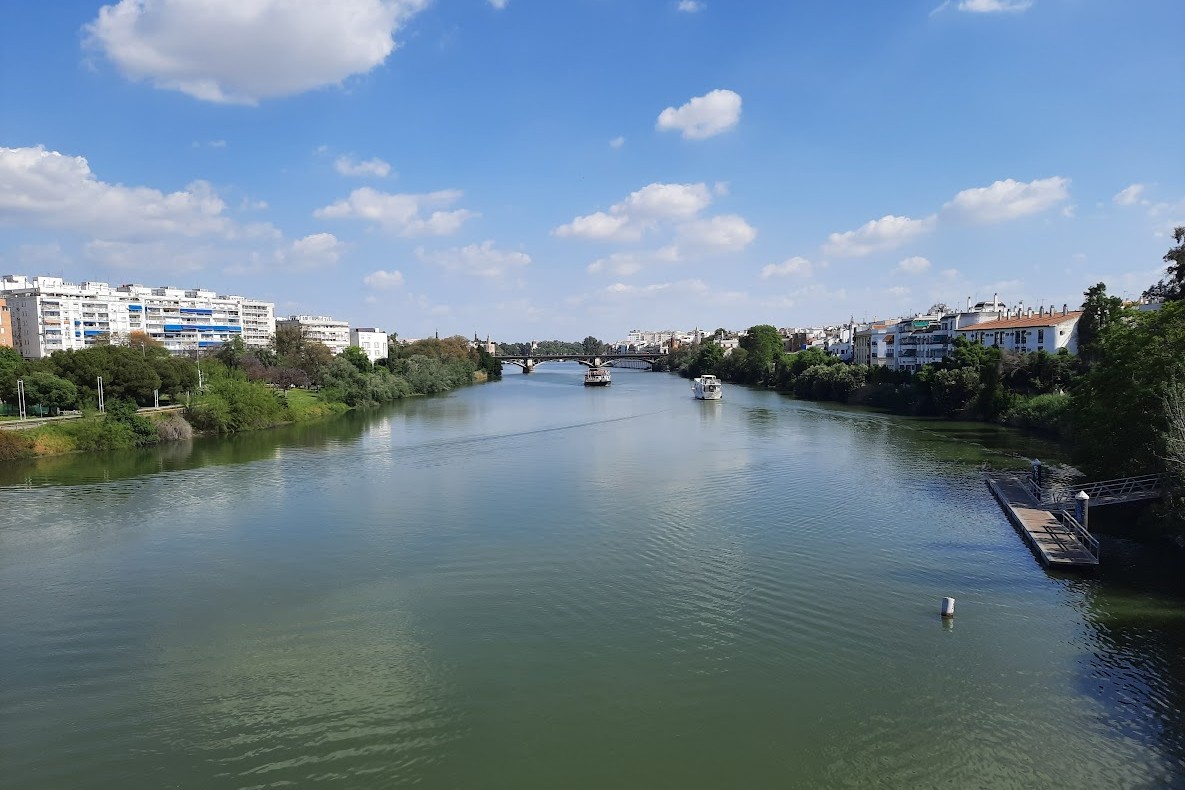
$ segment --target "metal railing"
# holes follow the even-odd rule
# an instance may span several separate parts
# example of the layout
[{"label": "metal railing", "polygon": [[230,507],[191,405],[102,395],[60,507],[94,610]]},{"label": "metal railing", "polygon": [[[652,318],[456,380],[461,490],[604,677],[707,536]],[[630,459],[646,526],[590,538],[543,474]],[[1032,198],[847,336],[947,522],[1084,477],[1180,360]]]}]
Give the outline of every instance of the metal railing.
[{"label": "metal railing", "polygon": [[1072,486],[1053,501],[1053,504],[1072,508],[1074,499],[1078,492],[1084,491],[1092,500],[1103,500],[1100,504],[1109,502],[1132,501],[1158,498],[1163,490],[1164,480],[1162,474],[1147,475],[1085,483],[1080,485]]},{"label": "metal railing", "polygon": [[1097,562],[1100,550],[1099,542],[1080,524],[1072,513],[1065,509],[1055,514],[1061,524],[1066,527],[1068,532],[1078,539]]}]

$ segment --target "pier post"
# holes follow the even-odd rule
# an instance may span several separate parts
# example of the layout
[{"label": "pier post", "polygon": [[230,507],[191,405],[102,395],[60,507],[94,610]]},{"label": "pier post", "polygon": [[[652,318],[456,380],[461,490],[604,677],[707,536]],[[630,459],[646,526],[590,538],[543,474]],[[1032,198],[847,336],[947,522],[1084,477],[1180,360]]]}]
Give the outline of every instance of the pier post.
[{"label": "pier post", "polygon": [[1089,531],[1089,526],[1088,522],[1089,516],[1089,504],[1090,496],[1084,491],[1079,491],[1075,498],[1076,518],[1085,530]]},{"label": "pier post", "polygon": [[1037,459],[1031,460],[1031,477],[1036,498],[1040,500],[1043,487],[1042,463]]}]

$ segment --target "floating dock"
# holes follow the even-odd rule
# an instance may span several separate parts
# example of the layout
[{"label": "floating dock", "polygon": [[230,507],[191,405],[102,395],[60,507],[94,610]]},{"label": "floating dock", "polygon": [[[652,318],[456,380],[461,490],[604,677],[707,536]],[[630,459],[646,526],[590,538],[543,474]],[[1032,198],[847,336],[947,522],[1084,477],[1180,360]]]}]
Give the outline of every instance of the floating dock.
[{"label": "floating dock", "polygon": [[987,485],[1018,532],[1044,566],[1053,569],[1072,569],[1098,566],[1098,542],[1069,515],[1059,507],[1044,505],[1033,496],[1022,480],[1013,476],[987,478]]}]

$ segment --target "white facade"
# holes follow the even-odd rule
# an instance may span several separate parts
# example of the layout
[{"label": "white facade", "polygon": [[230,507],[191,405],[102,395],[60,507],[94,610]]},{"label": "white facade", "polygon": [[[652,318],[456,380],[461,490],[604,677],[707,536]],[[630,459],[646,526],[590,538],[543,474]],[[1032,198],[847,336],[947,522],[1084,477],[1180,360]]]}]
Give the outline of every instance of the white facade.
[{"label": "white facade", "polygon": [[373,363],[379,360],[388,358],[388,334],[376,328],[356,328],[350,330],[350,345],[360,347],[366,354],[368,359]]},{"label": "white facade", "polygon": [[348,322],[335,319],[327,316],[294,315],[284,319],[277,319],[276,326],[295,326],[300,329],[304,338],[308,340],[321,343],[328,347],[335,356],[341,353],[350,345],[350,334]]},{"label": "white facade", "polygon": [[1031,307],[1026,311],[1015,310],[998,320],[983,322],[957,331],[969,341],[1012,351],[1025,352],[1045,351],[1054,354],[1065,348],[1069,354],[1076,354],[1078,337],[1077,327],[1082,311],[1069,311],[1064,305],[1060,312],[1042,307],[1035,313]]},{"label": "white facade", "polygon": [[57,277],[6,275],[0,279],[0,290],[10,305],[14,346],[25,358],[41,358],[59,350],[80,349],[94,345],[101,337],[118,338],[132,332],[143,332],[164,345],[172,354],[217,347],[239,335],[249,347],[260,347],[268,345],[275,328],[273,304],[201,289],[154,288],[137,285],[112,286],[101,282],[68,283]]}]

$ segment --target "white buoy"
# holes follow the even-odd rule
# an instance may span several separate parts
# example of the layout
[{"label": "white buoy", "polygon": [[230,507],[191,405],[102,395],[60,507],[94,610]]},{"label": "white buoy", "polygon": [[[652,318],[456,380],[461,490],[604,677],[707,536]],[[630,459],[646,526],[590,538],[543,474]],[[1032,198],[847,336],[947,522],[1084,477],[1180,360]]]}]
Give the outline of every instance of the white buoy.
[{"label": "white buoy", "polygon": [[949,618],[954,616],[955,606],[955,599],[952,597],[945,597],[942,599],[941,612],[942,617]]}]

